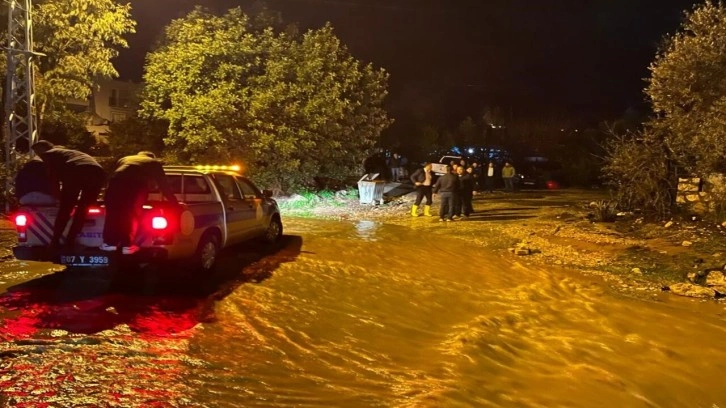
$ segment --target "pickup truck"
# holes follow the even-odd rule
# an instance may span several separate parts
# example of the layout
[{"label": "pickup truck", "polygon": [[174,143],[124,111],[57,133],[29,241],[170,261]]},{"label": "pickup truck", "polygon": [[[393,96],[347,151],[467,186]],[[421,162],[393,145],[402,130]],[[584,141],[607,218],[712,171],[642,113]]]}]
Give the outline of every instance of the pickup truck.
[{"label": "pickup truck", "polygon": [[181,206],[171,206],[163,200],[159,191],[150,192],[147,203],[143,207],[143,217],[137,228],[135,244],[141,247],[139,251],[131,255],[101,251],[105,212],[102,200],[98,206],[89,208],[84,226],[77,239],[77,245],[71,248],[52,250],[48,247],[57,210],[57,206],[23,206],[15,213],[14,218],[17,231],[18,244],[13,249],[14,256],[19,260],[46,261],[70,267],[107,267],[115,265],[142,264],[176,260],[191,261],[197,270],[208,271],[213,270],[218,253],[221,249],[257,238],[274,244],[282,237],[283,228],[279,208],[270,191],[261,191],[249,180],[241,175],[236,166],[165,166],[166,177]]},{"label": "pickup truck", "polygon": [[440,176],[447,173],[445,166],[450,164],[451,161],[460,162],[462,158],[461,156],[443,156],[438,163],[432,163],[432,170],[435,175]]}]

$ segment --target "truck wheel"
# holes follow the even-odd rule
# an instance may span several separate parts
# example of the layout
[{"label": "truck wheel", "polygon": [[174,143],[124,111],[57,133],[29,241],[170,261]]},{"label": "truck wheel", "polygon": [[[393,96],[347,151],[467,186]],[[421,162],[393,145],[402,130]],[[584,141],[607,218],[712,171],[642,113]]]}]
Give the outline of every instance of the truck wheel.
[{"label": "truck wheel", "polygon": [[219,248],[219,240],[215,234],[211,233],[205,233],[199,242],[196,254],[196,261],[198,268],[202,271],[210,271],[214,269]]},{"label": "truck wheel", "polygon": [[272,244],[277,243],[280,239],[283,233],[283,226],[279,217],[280,216],[273,216],[267,229],[265,233],[264,238],[265,242]]}]

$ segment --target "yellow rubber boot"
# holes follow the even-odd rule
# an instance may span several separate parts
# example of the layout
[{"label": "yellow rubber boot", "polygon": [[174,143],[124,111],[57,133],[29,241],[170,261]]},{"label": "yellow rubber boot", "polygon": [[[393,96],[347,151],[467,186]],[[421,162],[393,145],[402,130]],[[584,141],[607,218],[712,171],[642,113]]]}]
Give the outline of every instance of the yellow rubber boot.
[{"label": "yellow rubber boot", "polygon": [[411,216],[416,217],[418,217],[419,216],[418,211],[419,206],[415,205],[413,205],[411,211]]},{"label": "yellow rubber boot", "polygon": [[424,208],[424,216],[430,217],[433,215],[430,212],[431,205],[425,205]]}]

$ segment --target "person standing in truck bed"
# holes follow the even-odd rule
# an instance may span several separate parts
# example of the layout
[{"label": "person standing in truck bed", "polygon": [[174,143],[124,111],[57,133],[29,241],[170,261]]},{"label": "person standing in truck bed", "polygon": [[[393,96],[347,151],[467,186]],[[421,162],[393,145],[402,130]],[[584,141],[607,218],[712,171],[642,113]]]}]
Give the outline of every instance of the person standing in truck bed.
[{"label": "person standing in truck bed", "polygon": [[155,183],[161,193],[170,203],[177,206],[178,202],[167,182],[162,162],[156,159],[152,152],[143,151],[134,155],[123,157],[117,163],[117,167],[110,178],[104,199],[106,210],[106,214],[103,235],[103,244],[100,249],[106,251],[116,251],[120,245],[123,254],[129,255],[138,251],[139,247],[134,244],[136,231],[142,216],[142,208],[147,199],[151,184]]},{"label": "person standing in truck bed", "polygon": [[32,145],[33,151],[42,159],[49,171],[49,177],[55,177],[62,183],[59,207],[55,221],[50,247],[58,248],[59,244],[74,207],[76,208],[68,234],[65,241],[66,245],[72,247],[84,224],[88,207],[96,202],[105,180],[105,172],[96,160],[88,154],[79,151],[56,146],[44,139]]}]

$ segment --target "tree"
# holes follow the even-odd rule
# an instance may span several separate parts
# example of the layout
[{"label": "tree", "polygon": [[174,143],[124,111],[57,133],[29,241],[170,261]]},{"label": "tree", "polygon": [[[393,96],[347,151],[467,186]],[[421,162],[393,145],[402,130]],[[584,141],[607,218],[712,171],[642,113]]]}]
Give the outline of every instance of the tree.
[{"label": "tree", "polygon": [[286,32],[277,33],[271,28],[255,30],[249,19],[238,7],[221,16],[216,16],[198,8],[184,18],[173,21],[166,29],[160,47],[148,54],[140,113],[145,117],[167,121],[169,126],[165,144],[176,159],[192,163],[205,161],[224,162],[244,160],[253,178],[281,190],[311,182],[314,177],[342,178],[354,172],[391,122],[382,106],[387,90],[388,75],[382,70],[355,60],[334,33],[331,25],[296,36]]},{"label": "tree", "polygon": [[157,120],[147,120],[134,116],[125,120],[111,123],[110,128],[109,145],[112,157],[119,158],[128,155],[134,154],[140,151],[151,151],[160,155],[164,147],[163,139],[169,124],[165,122]]},{"label": "tree", "polygon": [[36,81],[40,118],[46,112],[64,104],[71,98],[86,100],[91,94],[96,80],[100,77],[117,78],[118,74],[111,61],[119,54],[115,47],[128,47],[124,35],[135,32],[135,24],[130,15],[130,5],[119,5],[113,0],[40,0],[35,3],[34,26],[35,50],[47,55],[39,59]]},{"label": "tree", "polygon": [[470,146],[479,142],[481,132],[478,126],[471,117],[467,117],[458,125],[457,132],[457,143],[464,146]]},{"label": "tree", "polygon": [[96,145],[96,141],[93,135],[86,128],[84,118],[77,113],[62,109],[55,109],[46,116],[43,138],[55,144],[62,145],[70,148],[88,152]]},{"label": "tree", "polygon": [[650,67],[651,74],[646,91],[657,117],[648,124],[653,133],[660,137],[670,158],[693,173],[703,175],[715,171],[726,170],[726,47],[726,9],[723,4],[707,1],[686,14],[680,31],[668,39]]}]

